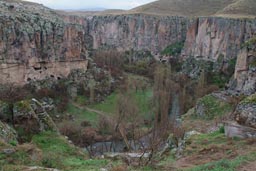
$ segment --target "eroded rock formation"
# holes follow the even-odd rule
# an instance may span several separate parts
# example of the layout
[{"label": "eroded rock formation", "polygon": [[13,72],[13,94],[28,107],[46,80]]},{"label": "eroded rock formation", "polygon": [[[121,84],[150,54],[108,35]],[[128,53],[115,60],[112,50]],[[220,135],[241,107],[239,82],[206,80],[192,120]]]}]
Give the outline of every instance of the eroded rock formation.
[{"label": "eroded rock formation", "polygon": [[187,17],[169,16],[158,16],[150,14],[124,14],[88,16],[74,16],[70,14],[58,13],[52,10],[37,4],[31,3],[8,1],[0,1],[0,8],[1,12],[0,19],[0,80],[2,83],[7,82],[14,82],[20,84],[24,84],[31,80],[38,80],[50,77],[58,78],[65,77],[74,69],[87,69],[87,64],[86,57],[88,57],[92,49],[116,49],[120,51],[127,51],[131,50],[140,51],[151,51],[153,55],[159,53],[170,44],[184,41],[185,45],[182,52],[182,57],[192,57],[215,62],[219,60],[224,63],[231,59],[236,58],[243,44],[250,39],[256,34],[256,19],[233,19],[217,17],[198,17],[191,19]]},{"label": "eroded rock formation", "polygon": [[159,52],[169,45],[177,42],[184,41],[186,36],[189,20],[183,17],[164,17],[147,15],[139,14],[135,14],[131,15],[104,16],[98,16],[88,19],[89,27],[89,33],[92,37],[93,41],[93,49],[104,48],[109,48],[109,47],[124,51],[133,49],[134,50],[147,50],[153,52]]},{"label": "eroded rock formation", "polygon": [[188,30],[184,50],[184,55],[191,56],[208,60],[217,61],[219,57],[223,57],[226,59],[236,58],[238,53],[240,50],[244,42],[255,36],[256,32],[256,20],[252,19],[232,19],[216,17],[201,17],[194,21],[194,22]]},{"label": "eroded rock formation", "polygon": [[251,39],[244,43],[244,46],[238,54],[237,59],[235,72],[234,77],[235,84],[232,88],[238,91],[242,92],[249,95],[255,92],[256,90],[256,39],[255,37]]},{"label": "eroded rock formation", "polygon": [[0,1],[0,8],[1,13],[0,18],[0,79],[1,83],[10,82],[14,82],[18,84],[23,84],[32,79],[43,79],[49,76],[59,77],[66,76],[74,68],[82,68],[86,69],[87,65],[86,56],[85,35],[83,27],[80,25],[67,23],[52,10],[37,4],[21,2],[8,1]]}]

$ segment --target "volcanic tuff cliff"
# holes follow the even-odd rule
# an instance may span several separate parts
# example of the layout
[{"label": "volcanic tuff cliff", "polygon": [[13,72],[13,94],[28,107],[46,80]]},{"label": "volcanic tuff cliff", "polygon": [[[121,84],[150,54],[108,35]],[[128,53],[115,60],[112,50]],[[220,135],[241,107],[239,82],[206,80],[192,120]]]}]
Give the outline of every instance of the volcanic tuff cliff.
[{"label": "volcanic tuff cliff", "polygon": [[88,20],[89,26],[89,33],[92,37],[93,41],[93,48],[95,49],[107,47],[114,47],[118,49],[123,51],[132,49],[137,50],[147,50],[153,52],[158,52],[164,49],[167,45],[186,40],[185,39],[187,30],[189,22],[189,20],[185,18],[181,17],[162,17],[147,15],[136,14],[132,15],[103,16],[98,16]]},{"label": "volcanic tuff cliff", "polygon": [[[76,24],[65,23],[54,11],[38,4],[15,1],[0,1],[0,80],[1,83],[10,82],[14,82],[18,84],[23,84],[31,80],[37,80],[44,79],[48,77],[55,77],[57,78],[66,77],[73,68],[86,68],[87,64],[86,57],[86,46],[83,26]],[[81,60],[84,62],[77,62]]]},{"label": "volcanic tuff cliff", "polygon": [[1,1],[0,4],[0,36],[1,82],[5,82],[6,80],[26,83],[29,79],[43,79],[47,77],[64,77],[68,75],[72,69],[83,68],[87,67],[87,61],[80,62],[76,60],[85,60],[91,49],[116,49],[121,51],[132,50],[147,50],[152,52],[153,54],[161,52],[167,46],[174,43],[184,41],[185,45],[181,56],[187,57],[191,56],[202,59],[216,61],[221,57],[226,61],[232,58],[236,58],[243,44],[256,35],[256,20],[252,18],[245,19],[240,18],[204,17],[193,17],[195,18],[172,16],[166,16],[147,14],[133,14],[133,13],[109,15],[77,16],[66,13],[57,13],[54,11],[37,4],[29,3],[12,2]]},{"label": "volcanic tuff cliff", "polygon": [[217,61],[218,58],[222,56],[228,59],[232,58],[236,58],[238,53],[245,42],[250,39],[256,36],[256,19],[233,19],[217,17],[199,17],[191,26],[188,30],[184,50],[184,55],[189,56],[197,57],[210,60]]}]

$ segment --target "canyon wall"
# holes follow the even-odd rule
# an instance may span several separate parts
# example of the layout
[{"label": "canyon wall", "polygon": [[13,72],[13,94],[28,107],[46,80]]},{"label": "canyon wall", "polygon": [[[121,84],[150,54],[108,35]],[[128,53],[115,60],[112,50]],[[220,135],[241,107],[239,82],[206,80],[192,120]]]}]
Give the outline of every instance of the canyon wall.
[{"label": "canyon wall", "polygon": [[[32,80],[43,79],[48,77],[61,78],[67,76],[70,70],[75,69],[87,69],[87,59],[92,49],[116,49],[120,51],[125,51],[129,50],[142,51],[146,50],[156,54],[160,53],[164,48],[173,43],[184,41],[184,48],[181,55],[186,58],[190,56],[201,59],[216,61],[221,57],[225,60],[236,58],[243,44],[248,40],[256,35],[256,19],[232,19],[216,17],[205,17],[193,18],[173,16],[158,16],[142,14],[131,14],[96,16],[74,16],[64,13],[58,13],[41,5],[32,3],[5,1],[0,1],[0,8],[0,77],[1,83],[8,82],[13,82],[24,84]],[[53,68],[48,71],[42,68]]]},{"label": "canyon wall", "polygon": [[149,15],[137,14],[130,14],[128,15],[124,15],[96,16],[88,19],[89,34],[92,38],[93,42],[93,49],[110,48],[115,48],[121,51],[131,50],[132,49],[137,51],[142,50],[147,50],[152,52],[157,53],[164,49],[168,45],[185,40],[186,36],[187,29],[189,24],[189,20],[183,17],[153,16]]},{"label": "canyon wall", "polygon": [[157,54],[169,45],[178,42],[184,41],[185,43],[182,55],[186,57],[193,57],[208,60],[217,61],[220,56],[226,60],[236,58],[243,44],[248,40],[256,36],[256,19],[246,19],[238,18],[238,19],[215,17],[201,17],[190,19],[192,18],[169,16],[157,16],[141,14],[129,14],[125,15],[116,15],[96,16],[75,18],[74,16],[69,18],[69,22],[75,22],[84,25],[87,33],[91,40],[91,49],[108,49],[114,48],[121,51],[130,50],[147,50]]},{"label": "canyon wall", "polygon": [[193,23],[189,28],[187,33],[186,40],[184,48],[184,56],[190,56],[198,58],[202,58],[208,60],[217,61],[218,57],[223,57],[226,59],[236,58],[243,44],[248,40],[256,35],[256,19],[232,19],[216,17],[202,17],[195,19]]},{"label": "canyon wall", "polygon": [[232,88],[238,91],[243,92],[246,94],[251,94],[255,92],[256,90],[256,38],[252,38],[246,42],[243,48],[238,54],[236,65],[235,73],[234,76],[234,80],[233,84],[234,84]]},{"label": "canyon wall", "polygon": [[[86,57],[87,55],[87,51],[85,43],[85,34],[83,26],[76,24],[67,23],[52,10],[40,5],[31,3],[27,4],[9,1],[9,2],[1,1],[0,5],[0,79],[1,83],[12,82],[19,84],[24,84],[33,79],[44,79],[49,76],[64,77],[67,75],[67,71],[72,69],[79,62],[84,64],[80,65],[77,65],[77,69],[82,68],[86,69],[87,65]],[[38,69],[43,67],[48,69]],[[65,63],[65,67],[63,67],[63,63]]]}]

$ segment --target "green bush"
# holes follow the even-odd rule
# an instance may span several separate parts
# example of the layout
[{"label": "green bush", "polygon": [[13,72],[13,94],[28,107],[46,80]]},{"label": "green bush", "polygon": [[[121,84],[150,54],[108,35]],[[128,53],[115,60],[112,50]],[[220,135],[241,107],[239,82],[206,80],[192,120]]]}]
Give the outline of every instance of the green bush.
[{"label": "green bush", "polygon": [[213,119],[218,116],[222,116],[231,111],[232,109],[232,105],[215,97],[211,95],[207,95],[200,99],[199,99],[198,103],[200,103],[197,105],[202,105],[204,108],[204,116],[201,116],[202,118],[207,119]]},{"label": "green bush", "polygon": [[17,146],[18,142],[14,140],[10,141],[9,144],[13,146]]},{"label": "green bush", "polygon": [[242,100],[241,104],[256,104],[256,94],[252,94],[254,95],[249,96]]},{"label": "green bush", "polygon": [[176,55],[180,54],[184,46],[184,42],[178,42],[173,44],[172,44],[166,47],[161,53],[161,55]]}]

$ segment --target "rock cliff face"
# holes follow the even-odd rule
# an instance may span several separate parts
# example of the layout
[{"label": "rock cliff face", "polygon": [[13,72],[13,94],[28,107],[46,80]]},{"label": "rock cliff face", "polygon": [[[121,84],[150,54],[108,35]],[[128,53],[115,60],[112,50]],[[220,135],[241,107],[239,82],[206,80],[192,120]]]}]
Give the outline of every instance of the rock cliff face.
[{"label": "rock cliff face", "polygon": [[105,16],[96,16],[88,19],[89,33],[92,38],[93,42],[93,49],[106,48],[115,48],[122,51],[129,50],[147,50],[153,52],[159,52],[169,45],[177,42],[184,41],[185,39],[189,21],[188,19],[181,17],[164,17],[154,16],[139,14],[129,15]]},{"label": "rock cliff face", "polygon": [[244,47],[238,54],[237,59],[235,72],[234,77],[235,84],[233,88],[234,89],[238,91],[242,92],[246,94],[251,94],[255,92],[256,90],[256,38],[253,38],[244,43]]},{"label": "rock cliff face", "polygon": [[84,65],[78,65],[78,67],[86,68],[87,63],[86,58],[85,34],[82,26],[77,24],[71,24],[67,23],[52,10],[37,4],[11,1],[1,1],[0,5],[0,77],[1,83],[8,82],[15,82],[18,84],[23,84],[32,79],[43,79],[50,75],[61,77],[67,75],[67,70],[71,70],[73,65],[76,64],[72,62],[78,60]]},{"label": "rock cliff face", "polygon": [[202,17],[195,20],[194,22],[188,30],[184,50],[184,55],[188,56],[192,56],[198,58],[202,58],[208,60],[217,61],[219,57],[223,57],[226,59],[236,58],[238,53],[240,50],[243,43],[247,40],[255,36],[256,32],[256,20],[250,19],[233,19],[214,17]]},{"label": "rock cliff face", "polygon": [[244,42],[256,35],[256,19],[232,19],[217,17],[198,17],[190,20],[188,17],[166,16],[157,16],[149,14],[131,14],[96,16],[73,16],[64,13],[58,14],[54,11],[37,4],[11,1],[0,1],[0,79],[1,83],[8,82],[15,82],[19,84],[24,84],[31,80],[40,80],[49,77],[60,78],[65,77],[74,69],[87,69],[87,63],[86,59],[91,49],[116,49],[120,51],[125,51],[130,50],[141,51],[145,50],[150,51],[154,54],[161,52],[164,48],[171,44],[184,41],[185,45],[183,49],[182,56],[187,57],[193,57],[206,60],[217,61],[221,58],[225,62],[230,59],[236,58]]},{"label": "rock cliff face", "polygon": [[171,44],[182,41],[185,41],[185,45],[183,51],[183,55],[187,57],[190,56],[207,60],[217,61],[220,58],[227,60],[238,57],[236,56],[244,43],[251,38],[256,35],[256,19],[235,19],[216,17],[201,17],[194,19],[190,19],[181,17],[156,16],[141,14],[129,14],[125,15],[120,15],[98,16],[84,18],[86,21],[73,18],[69,19],[73,22],[83,23],[87,28],[86,33],[91,37],[93,49],[106,48],[115,48],[122,51],[131,49],[138,50],[148,50],[154,53],[159,53],[166,47]]}]

